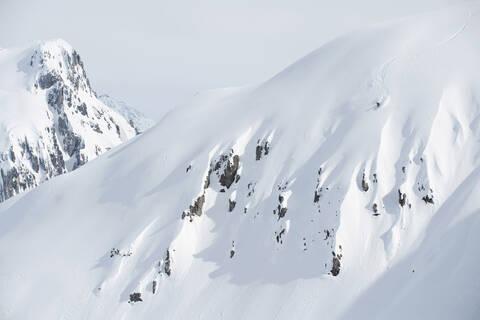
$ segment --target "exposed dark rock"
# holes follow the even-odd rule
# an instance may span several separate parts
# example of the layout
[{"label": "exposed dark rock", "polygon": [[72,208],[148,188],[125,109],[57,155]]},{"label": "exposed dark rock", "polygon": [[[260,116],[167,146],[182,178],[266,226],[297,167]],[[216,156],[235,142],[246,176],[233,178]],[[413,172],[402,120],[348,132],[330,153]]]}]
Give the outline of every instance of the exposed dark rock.
[{"label": "exposed dark rock", "polygon": [[264,147],[264,155],[268,155],[269,154],[270,146],[269,142],[267,141],[266,140]]},{"label": "exposed dark rock", "polygon": [[229,199],[229,212],[232,212],[234,210],[236,203],[237,202]]},{"label": "exposed dark rock", "polygon": [[130,298],[129,303],[132,303],[139,302],[143,301],[141,297],[141,293],[137,292],[133,292],[135,293],[130,294]]},{"label": "exposed dark rock", "polygon": [[56,112],[61,113],[63,108],[63,101],[64,97],[63,92],[63,87],[59,87],[58,86],[51,88],[48,92],[47,97],[47,101],[50,106],[56,110]]},{"label": "exposed dark rock", "polygon": [[277,235],[277,232],[275,232],[276,238],[277,243],[283,243],[282,238],[283,235],[285,234],[286,230],[284,227]]},{"label": "exposed dark rock", "polygon": [[376,202],[375,204],[374,202],[373,207],[374,214],[377,214],[378,210]]},{"label": "exposed dark rock", "polygon": [[110,254],[110,256],[111,258],[115,256],[116,255],[120,255],[120,250],[115,248],[112,248]]},{"label": "exposed dark rock", "polygon": [[110,252],[110,257],[113,258],[114,256],[127,257],[131,256],[132,254],[131,250],[126,253],[122,253],[119,249],[115,248],[112,248]]},{"label": "exposed dark rock", "polygon": [[333,276],[337,276],[339,274],[341,265],[340,261],[342,257],[342,254],[335,254],[335,252],[332,252],[333,258],[332,263],[332,267],[330,272]]},{"label": "exposed dark rock", "polygon": [[169,277],[171,274],[171,260],[170,253],[169,249],[167,249],[165,261],[164,266],[164,271]]},{"label": "exposed dark rock", "polygon": [[328,230],[324,230],[325,235],[325,239],[323,240],[328,240],[326,239],[330,238],[331,234],[329,230],[327,229]]},{"label": "exposed dark rock", "polygon": [[402,191],[398,190],[399,199],[399,203],[402,208],[406,203],[406,194],[401,192]]},{"label": "exposed dark rock", "polygon": [[204,188],[205,189],[207,189],[210,185],[210,177],[212,172],[212,168],[211,170],[210,168],[205,179]]},{"label": "exposed dark rock", "polygon": [[60,76],[52,72],[47,72],[49,73],[41,74],[38,79],[38,84],[41,89],[47,89],[51,87],[57,82],[61,80]]},{"label": "exposed dark rock", "polygon": [[287,209],[286,207],[281,207],[279,204],[278,209],[278,215],[279,219],[284,217],[286,215]]},{"label": "exposed dark rock", "polygon": [[[103,132],[100,128],[98,124],[99,123],[90,122],[89,124],[92,129],[93,130],[98,133],[103,134]],[[119,128],[118,129],[119,131]]]},{"label": "exposed dark rock", "polygon": [[232,185],[235,180],[235,179],[239,179],[239,175],[237,178],[237,172],[239,168],[239,163],[240,159],[238,155],[234,155],[233,158],[233,163],[229,162],[228,160],[227,165],[223,173],[220,178],[220,181],[219,181],[221,185],[227,187],[227,190]]},{"label": "exposed dark rock", "polygon": [[189,210],[183,211],[182,215],[182,219],[183,219],[188,216],[189,218],[190,216],[190,222],[194,221],[193,220],[193,216],[200,216],[203,212],[203,206],[205,202],[205,193],[204,193],[196,199],[192,205],[190,205]]},{"label": "exposed dark rock", "polygon": [[15,162],[15,154],[13,150],[13,147],[11,147],[9,151],[10,160],[13,162]]},{"label": "exposed dark rock", "polygon": [[261,159],[263,148],[261,145],[257,145],[256,148],[256,160],[259,161]]},{"label": "exposed dark rock", "polygon": [[78,104],[77,109],[82,115],[87,116],[88,116],[87,108],[85,103],[83,103],[79,105]]},{"label": "exposed dark rock", "polygon": [[[38,173],[40,169],[40,167],[39,158],[34,154],[34,150],[33,149],[28,142],[26,136],[24,141],[20,143],[21,148],[22,147],[24,154],[26,154],[34,172]],[[10,149],[11,153],[10,157],[12,158],[13,149],[12,148]],[[15,158],[14,154],[13,153],[13,158]]]},{"label": "exposed dark rock", "polygon": [[247,188],[248,190],[247,197],[251,197],[254,194],[255,190],[255,184],[253,182],[249,182],[251,183],[248,183]]},{"label": "exposed dark rock", "polygon": [[233,258],[235,254],[235,244],[233,240],[232,242],[232,247],[230,253],[230,258]]},{"label": "exposed dark rock", "polygon": [[201,215],[203,211],[203,206],[205,202],[205,195],[203,194],[197,198],[193,205],[190,206],[190,213],[198,216],[202,216]]},{"label": "exposed dark rock", "polygon": [[260,140],[257,141],[256,152],[256,159],[257,161],[261,160],[262,156],[262,154],[266,156],[267,155],[268,155],[270,147],[268,141],[265,141],[264,144],[261,144]]},{"label": "exposed dark rock", "polygon": [[427,204],[427,203],[434,204],[433,198],[433,194],[432,196],[426,195],[423,198],[422,196],[422,200]]},{"label": "exposed dark rock", "polygon": [[369,190],[369,186],[365,179],[365,173],[363,173],[361,185],[363,191],[367,192]]},{"label": "exposed dark rock", "polygon": [[53,171],[54,175],[58,175],[64,173],[65,171],[65,164],[62,152],[61,151],[57,140],[56,131],[54,127],[52,127],[51,130],[51,138],[53,142],[53,146],[54,150],[49,154],[51,163],[53,167]]},{"label": "exposed dark rock", "polygon": [[67,131],[64,136],[63,143],[65,152],[71,157],[76,153],[80,152],[80,150],[84,148],[85,144],[83,138],[79,135],[75,133],[72,131]]},{"label": "exposed dark rock", "polygon": [[152,283],[152,293],[155,294],[157,290],[158,283],[155,279]]},{"label": "exposed dark rock", "polygon": [[283,195],[281,193],[278,198],[279,204],[277,205],[277,209],[273,210],[273,213],[277,215],[278,215],[278,219],[283,218],[288,210],[286,206],[284,206],[284,201],[285,199]]}]

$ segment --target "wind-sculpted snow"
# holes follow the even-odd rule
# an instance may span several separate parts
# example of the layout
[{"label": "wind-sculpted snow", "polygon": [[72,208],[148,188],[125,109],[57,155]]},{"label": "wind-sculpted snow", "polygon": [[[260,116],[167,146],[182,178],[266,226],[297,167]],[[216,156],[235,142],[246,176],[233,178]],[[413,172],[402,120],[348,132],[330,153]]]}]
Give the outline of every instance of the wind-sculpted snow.
[{"label": "wind-sculpted snow", "polygon": [[0,147],[0,167],[1,171],[0,190],[0,202],[26,190],[36,187],[40,183],[58,175],[75,169],[104,152],[134,136],[136,129],[134,125],[130,125],[124,118],[104,105],[96,96],[90,85],[82,62],[77,52],[61,39],[22,48],[5,49],[0,52],[0,134],[3,141]]},{"label": "wind-sculpted snow", "polygon": [[475,270],[479,263],[480,203],[478,199],[480,116],[480,44],[477,40],[480,29],[479,5],[474,3],[443,11],[364,29],[330,42],[264,83],[255,86],[214,90],[197,95],[191,102],[170,112],[160,123],[136,139],[104,155],[80,169],[49,182],[18,199],[7,201],[0,208],[0,316],[9,319],[45,318],[98,319],[318,319],[323,318],[474,319],[480,314],[480,281]]}]

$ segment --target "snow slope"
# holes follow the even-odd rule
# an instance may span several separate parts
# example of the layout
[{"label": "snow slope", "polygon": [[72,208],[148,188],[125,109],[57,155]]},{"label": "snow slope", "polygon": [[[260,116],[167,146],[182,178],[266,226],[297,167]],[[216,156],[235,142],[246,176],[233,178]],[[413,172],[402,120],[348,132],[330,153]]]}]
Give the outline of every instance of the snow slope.
[{"label": "snow slope", "polygon": [[145,131],[154,125],[154,121],[148,118],[139,111],[130,106],[123,101],[118,100],[106,94],[103,94],[98,97],[102,102],[110,108],[114,110],[125,118],[136,131],[138,135],[139,134]]},{"label": "snow slope", "polygon": [[151,130],[75,171],[44,184],[20,198],[11,199],[0,206],[0,319],[317,319],[321,318],[370,319],[476,319],[480,313],[480,279],[476,273],[480,258],[477,245],[480,241],[480,142],[480,41],[480,3],[475,2],[459,7],[367,28],[332,41],[262,84],[248,87],[214,90],[197,95],[190,103],[173,111]]},{"label": "snow slope", "polygon": [[0,167],[1,171],[0,190],[0,202],[28,189],[32,188],[54,176],[73,170],[107,150],[135,136],[136,128],[98,99],[91,86],[79,55],[69,44],[62,40],[53,40],[0,51]]}]

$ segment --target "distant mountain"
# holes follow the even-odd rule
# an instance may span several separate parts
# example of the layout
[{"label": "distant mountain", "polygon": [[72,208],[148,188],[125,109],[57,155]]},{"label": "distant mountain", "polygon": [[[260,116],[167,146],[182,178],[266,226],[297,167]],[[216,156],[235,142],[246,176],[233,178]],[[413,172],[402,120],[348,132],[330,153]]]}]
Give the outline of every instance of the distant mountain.
[{"label": "distant mountain", "polygon": [[247,87],[220,89],[201,93],[184,106],[177,107],[143,135],[92,162],[82,169],[39,186],[36,190],[0,205],[0,319],[282,319],[478,319],[480,314],[480,197],[480,2],[471,2],[454,8],[364,28],[331,41],[263,83]]},{"label": "distant mountain", "polygon": [[124,117],[135,130],[139,134],[145,131],[154,125],[154,121],[148,118],[139,111],[128,105],[124,102],[116,99],[105,94],[103,94],[98,97],[103,103]]},{"label": "distant mountain", "polygon": [[31,188],[55,176],[75,169],[115,146],[135,136],[137,128],[117,112],[106,106],[96,95],[90,84],[82,61],[79,55],[69,44],[62,40],[54,40],[12,49],[2,49],[0,53],[0,202]]}]

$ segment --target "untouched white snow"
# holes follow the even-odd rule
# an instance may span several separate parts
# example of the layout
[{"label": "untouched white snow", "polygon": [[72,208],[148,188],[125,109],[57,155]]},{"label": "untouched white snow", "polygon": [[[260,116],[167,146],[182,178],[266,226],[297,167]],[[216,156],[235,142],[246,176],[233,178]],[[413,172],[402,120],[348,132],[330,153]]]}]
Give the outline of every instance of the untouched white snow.
[{"label": "untouched white snow", "polygon": [[136,129],[137,133],[141,133],[145,131],[154,125],[154,121],[148,118],[139,111],[130,106],[126,103],[124,101],[118,100],[106,94],[103,94],[98,97],[102,102],[110,108],[114,110],[121,115]]},{"label": "untouched white snow", "polygon": [[[474,319],[480,316],[480,280],[478,276],[480,232],[480,103],[480,3],[476,2],[442,11],[367,28],[332,41],[259,86],[214,90],[197,95],[190,103],[169,113],[160,123],[132,141],[73,172],[50,181],[21,197],[8,200],[0,206],[0,319],[258,319]],[[141,302],[129,303],[131,293],[141,293]],[[239,175],[231,181],[221,176],[230,170]],[[203,196],[203,214],[194,213]],[[229,213],[229,198],[237,201],[234,210]],[[333,271],[340,260],[339,274]]]}]

